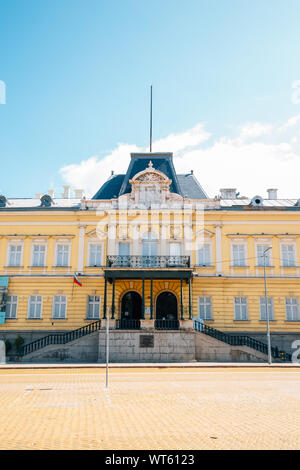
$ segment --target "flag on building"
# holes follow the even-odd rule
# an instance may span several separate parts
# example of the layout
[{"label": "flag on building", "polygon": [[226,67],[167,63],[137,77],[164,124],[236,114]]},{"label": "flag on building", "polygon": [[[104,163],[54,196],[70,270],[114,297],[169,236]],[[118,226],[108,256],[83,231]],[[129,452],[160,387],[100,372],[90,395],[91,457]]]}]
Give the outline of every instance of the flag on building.
[{"label": "flag on building", "polygon": [[79,280],[75,272],[74,274],[74,278],[73,276],[74,283],[80,286],[82,286],[82,284]]}]

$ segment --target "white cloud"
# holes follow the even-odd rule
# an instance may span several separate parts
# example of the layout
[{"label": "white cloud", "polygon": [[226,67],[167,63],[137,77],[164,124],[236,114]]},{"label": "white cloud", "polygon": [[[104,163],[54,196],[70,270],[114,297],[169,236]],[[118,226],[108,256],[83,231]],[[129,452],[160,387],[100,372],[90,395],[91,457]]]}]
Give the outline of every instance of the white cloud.
[{"label": "white cloud", "polygon": [[286,130],[288,128],[294,127],[300,120],[300,114],[298,114],[288,119],[288,121],[278,130],[282,131]]},{"label": "white cloud", "polygon": [[[202,123],[184,132],[170,135],[153,143],[153,151],[173,152],[175,167],[178,173],[188,173],[192,168],[198,180],[210,197],[217,195],[220,188],[229,187],[235,187],[240,194],[252,197],[257,194],[267,197],[266,189],[275,187],[279,189],[279,197],[286,198],[300,198],[299,176],[300,172],[300,147],[296,136],[299,132],[296,128],[300,118],[296,120],[294,116],[282,127],[257,122],[245,124],[237,129],[237,138],[222,136],[208,142],[211,134],[205,130]],[[93,195],[108,178],[112,169],[117,173],[125,173],[129,163],[131,152],[145,152],[149,150],[126,144],[118,144],[115,150],[103,158],[95,156],[76,164],[66,166],[60,170],[63,179],[74,188],[84,188],[88,197]],[[293,121],[293,125],[285,125]],[[291,129],[295,132],[291,136]],[[207,142],[204,149],[203,142]]]},{"label": "white cloud", "polygon": [[243,141],[250,140],[261,137],[270,133],[272,129],[272,125],[268,124],[264,124],[259,122],[256,122],[252,123],[248,123],[241,127],[240,130],[240,139]]}]

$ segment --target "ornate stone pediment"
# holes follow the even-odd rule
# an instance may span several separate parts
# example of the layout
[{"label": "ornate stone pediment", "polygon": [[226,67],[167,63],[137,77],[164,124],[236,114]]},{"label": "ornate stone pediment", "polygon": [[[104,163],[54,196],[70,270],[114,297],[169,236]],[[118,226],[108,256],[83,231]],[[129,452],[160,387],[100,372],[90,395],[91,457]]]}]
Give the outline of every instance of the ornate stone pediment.
[{"label": "ornate stone pediment", "polygon": [[132,187],[132,191],[130,195],[130,202],[136,204],[146,204],[146,205],[154,203],[165,204],[170,197],[170,186],[172,182],[164,173],[154,168],[152,163],[150,160],[148,167],[144,170],[136,174],[129,182]]},{"label": "ornate stone pediment", "polygon": [[167,184],[169,188],[171,181],[164,173],[163,173],[158,170],[154,169],[153,166],[152,162],[150,160],[148,168],[138,173],[130,180],[129,181],[131,185],[145,183],[154,183]]}]

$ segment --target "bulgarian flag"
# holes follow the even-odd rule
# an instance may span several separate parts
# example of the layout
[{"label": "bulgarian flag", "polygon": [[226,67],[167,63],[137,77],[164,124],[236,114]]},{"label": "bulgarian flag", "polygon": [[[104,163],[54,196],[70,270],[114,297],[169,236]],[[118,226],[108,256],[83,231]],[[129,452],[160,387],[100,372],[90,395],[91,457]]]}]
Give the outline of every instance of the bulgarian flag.
[{"label": "bulgarian flag", "polygon": [[74,283],[80,286],[82,286],[82,284],[79,280],[75,272],[74,274],[74,278],[73,276]]}]

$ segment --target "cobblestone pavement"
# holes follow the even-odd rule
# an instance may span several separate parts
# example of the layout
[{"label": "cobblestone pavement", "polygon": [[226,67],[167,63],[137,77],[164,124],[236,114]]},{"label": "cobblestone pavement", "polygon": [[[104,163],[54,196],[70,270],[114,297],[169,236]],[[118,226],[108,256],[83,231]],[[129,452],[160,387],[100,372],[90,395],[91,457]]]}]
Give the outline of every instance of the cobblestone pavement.
[{"label": "cobblestone pavement", "polygon": [[76,369],[20,370],[0,370],[0,449],[135,449],[172,449],[176,450],[195,449],[300,449],[300,370],[242,369],[111,369],[109,390],[105,390],[105,369]]}]

